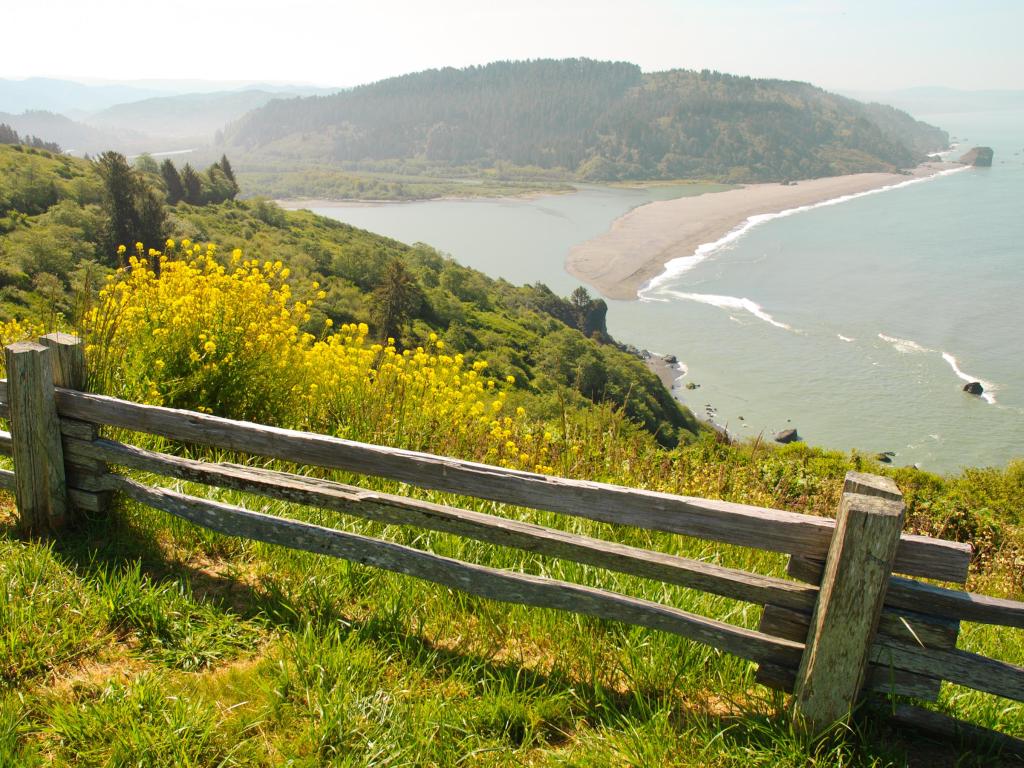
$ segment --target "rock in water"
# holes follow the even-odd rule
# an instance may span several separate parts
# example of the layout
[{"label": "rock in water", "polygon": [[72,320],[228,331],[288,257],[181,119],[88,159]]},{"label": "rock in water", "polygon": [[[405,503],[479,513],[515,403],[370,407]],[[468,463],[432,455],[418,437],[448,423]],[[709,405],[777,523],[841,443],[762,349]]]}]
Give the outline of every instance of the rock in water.
[{"label": "rock in water", "polygon": [[801,440],[795,427],[790,429],[786,429],[777,433],[774,438],[776,442],[785,444]]},{"label": "rock in water", "polygon": [[991,167],[993,159],[993,150],[989,147],[974,147],[959,159],[958,163],[980,167]]},{"label": "rock in water", "polygon": [[981,396],[984,391],[983,385],[980,382],[974,381],[964,385],[962,388],[963,391],[976,396]]}]

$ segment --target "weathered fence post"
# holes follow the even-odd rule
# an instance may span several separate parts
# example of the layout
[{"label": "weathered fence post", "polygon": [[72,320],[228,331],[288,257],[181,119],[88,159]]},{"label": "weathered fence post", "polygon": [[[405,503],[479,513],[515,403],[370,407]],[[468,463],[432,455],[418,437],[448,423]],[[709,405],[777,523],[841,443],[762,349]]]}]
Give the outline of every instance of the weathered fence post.
[{"label": "weathered fence post", "polygon": [[56,412],[50,350],[46,346],[31,342],[18,342],[4,348],[8,379],[9,417],[12,440],[12,453],[15,465],[15,494],[18,511],[17,529],[24,535],[36,535],[56,530],[64,524],[67,513],[67,493],[59,419]]},{"label": "weathered fence post", "polygon": [[[66,464],[65,469],[70,507],[76,511],[103,512],[109,508],[111,493],[100,488],[99,481],[108,468],[103,461],[70,455],[65,458]],[[85,391],[87,387],[87,371],[83,342],[76,336],[63,333],[52,333],[40,338],[39,343],[50,349],[54,385],[61,388]],[[98,436],[98,429],[93,423],[64,419],[64,428],[79,439],[92,440]]]},{"label": "weathered fence post", "polygon": [[890,479],[857,473],[848,473],[816,605],[794,687],[794,709],[809,730],[819,732],[848,717],[859,698],[903,523],[904,507],[900,493]]}]

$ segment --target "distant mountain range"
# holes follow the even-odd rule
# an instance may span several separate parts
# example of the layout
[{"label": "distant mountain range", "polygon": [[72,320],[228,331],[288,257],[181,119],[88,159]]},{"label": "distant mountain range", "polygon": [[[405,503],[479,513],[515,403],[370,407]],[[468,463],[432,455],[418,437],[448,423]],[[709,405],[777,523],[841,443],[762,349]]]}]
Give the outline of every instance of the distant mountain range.
[{"label": "distant mountain range", "polygon": [[947,147],[948,134],[890,106],[867,105],[801,82],[755,79],[712,72],[677,70],[645,74],[634,64],[576,59],[503,62],[463,69],[432,70],[390,79],[326,96],[274,100],[242,117],[225,131],[224,147],[237,155],[244,152],[247,162],[367,164],[414,160],[436,168],[513,166],[560,170],[573,177],[588,180],[683,178],[716,178],[734,181],[781,180],[910,167],[930,151]]},{"label": "distant mountain range", "polygon": [[181,81],[167,80],[128,81],[113,83],[91,84],[61,79],[34,77],[20,80],[0,78],[0,112],[17,114],[26,111],[46,111],[58,113],[77,119],[119,105],[155,98],[220,93],[228,94],[246,91],[259,91],[292,96],[331,93],[339,89],[284,84],[250,83],[230,83],[188,80]]},{"label": "distant mountain range", "polygon": [[77,154],[96,153],[111,149],[129,153],[169,151],[213,143],[217,130],[277,97],[333,93],[336,89],[267,85],[236,90],[177,93],[165,89],[198,85],[192,82],[154,81],[154,85],[87,85],[71,81],[31,78],[26,80],[0,80],[0,123],[6,123],[20,133],[34,135],[57,143],[67,151]]}]

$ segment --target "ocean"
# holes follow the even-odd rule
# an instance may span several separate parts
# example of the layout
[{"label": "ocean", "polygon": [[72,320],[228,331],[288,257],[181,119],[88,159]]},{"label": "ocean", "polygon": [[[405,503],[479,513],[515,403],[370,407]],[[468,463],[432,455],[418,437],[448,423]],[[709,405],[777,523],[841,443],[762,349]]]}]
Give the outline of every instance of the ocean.
[{"label": "ocean", "polygon": [[[871,455],[889,453],[893,462],[946,473],[967,466],[1001,465],[1024,454],[1024,139],[1024,111],[920,116],[950,131],[960,143],[954,156],[977,144],[995,149],[994,167],[967,170],[764,219],[673,265],[642,292],[642,301],[609,301],[608,329],[618,339],[658,353],[676,355],[684,366],[675,392],[687,406],[741,437],[771,436],[792,427],[810,444]],[[700,188],[657,187],[643,190],[588,188],[574,194],[525,200],[447,201],[317,209],[320,213],[408,242],[423,241],[486,273],[519,283],[541,281],[565,295],[579,284],[563,270],[568,249],[607,230],[614,219],[638,205]],[[981,381],[986,393],[980,398],[961,391],[965,381]]]}]

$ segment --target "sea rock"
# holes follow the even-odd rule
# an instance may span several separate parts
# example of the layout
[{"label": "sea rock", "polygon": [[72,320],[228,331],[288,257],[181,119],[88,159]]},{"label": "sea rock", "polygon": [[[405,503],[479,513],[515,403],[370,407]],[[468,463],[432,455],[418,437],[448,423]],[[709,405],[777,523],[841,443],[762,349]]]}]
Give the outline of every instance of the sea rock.
[{"label": "sea rock", "polygon": [[664,362],[670,365],[674,365],[678,363],[678,358],[674,355],[671,354],[663,356],[663,360]]},{"label": "sea rock", "polygon": [[779,443],[785,444],[797,441],[801,439],[796,428],[789,428],[791,429],[786,429],[779,432],[774,436],[775,441]]},{"label": "sea rock", "polygon": [[991,167],[993,159],[993,150],[989,147],[974,147],[959,159],[958,163],[980,167]]},{"label": "sea rock", "polygon": [[976,396],[981,396],[984,392],[984,387],[980,382],[974,381],[964,385],[962,388],[963,391]]},{"label": "sea rock", "polygon": [[694,390],[700,387],[700,385],[694,382],[689,382],[685,385],[687,390]]},{"label": "sea rock", "polygon": [[886,464],[891,464],[893,460],[891,456],[887,455],[887,453],[880,453],[875,456],[875,458],[878,462]]}]

